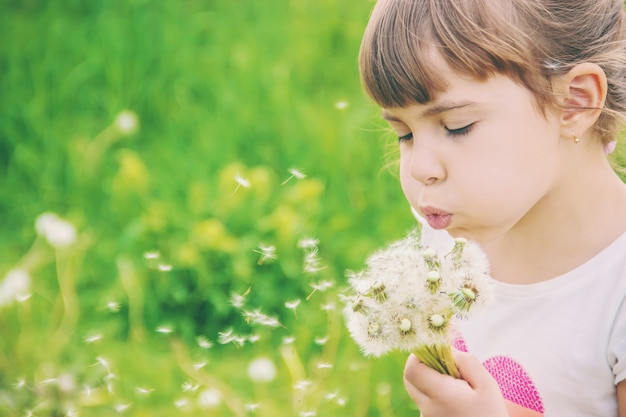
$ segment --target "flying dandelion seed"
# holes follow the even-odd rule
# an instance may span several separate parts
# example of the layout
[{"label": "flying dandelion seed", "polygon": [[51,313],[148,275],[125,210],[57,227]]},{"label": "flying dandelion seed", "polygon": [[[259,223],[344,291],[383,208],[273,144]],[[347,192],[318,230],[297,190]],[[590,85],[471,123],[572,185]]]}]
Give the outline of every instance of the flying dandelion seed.
[{"label": "flying dandelion seed", "polygon": [[121,307],[121,304],[118,302],[113,301],[109,301],[108,303],[107,301],[106,307],[109,311],[114,312],[119,312]]},{"label": "flying dandelion seed", "polygon": [[160,253],[157,251],[146,251],[143,256],[147,260],[154,260],[160,258]]},{"label": "flying dandelion seed", "polygon": [[295,383],[294,388],[295,389],[299,391],[305,391],[312,386],[312,382],[308,380],[300,380]]},{"label": "flying dandelion seed", "polygon": [[313,283],[309,285],[313,288],[313,290],[306,298],[307,302],[316,292],[324,292],[333,287],[334,283],[330,281],[324,280],[317,283]]},{"label": "flying dandelion seed", "polygon": [[161,327],[157,327],[155,331],[158,333],[165,334],[169,334],[174,332],[173,328],[169,326],[159,326]]},{"label": "flying dandelion seed", "polygon": [[311,237],[306,237],[299,240],[297,245],[299,248],[306,249],[310,249],[315,248],[317,247],[319,243],[319,239],[318,239]]},{"label": "flying dandelion seed", "polygon": [[231,305],[236,308],[241,308],[244,306],[247,295],[251,292],[251,288],[249,288],[242,294],[237,294],[233,293],[231,296],[230,301]]},{"label": "flying dandelion seed", "polygon": [[203,349],[209,349],[213,347],[213,343],[209,340],[202,336],[198,336],[196,339],[198,345]]},{"label": "flying dandelion seed", "polygon": [[258,261],[257,262],[258,265],[263,265],[263,263],[267,261],[271,261],[277,259],[276,250],[275,246],[267,246],[259,245],[259,250],[254,250],[252,251],[261,255]]},{"label": "flying dandelion seed", "polygon": [[27,293],[27,294],[20,295],[16,295],[16,299],[18,303],[22,303],[26,301],[32,297],[32,295],[31,293]]},{"label": "flying dandelion seed", "polygon": [[125,412],[127,410],[132,406],[132,403],[128,403],[126,404],[117,404],[114,406],[114,410],[119,413]]},{"label": "flying dandelion seed", "polygon": [[326,268],[321,266],[321,260],[319,257],[319,251],[317,247],[313,247],[315,248],[310,249],[305,253],[303,263],[303,271],[306,273],[310,273],[314,274]]},{"label": "flying dandelion seed", "polygon": [[318,369],[331,369],[333,368],[333,364],[329,363],[321,363],[323,362],[317,364],[317,366]]},{"label": "flying dandelion seed", "polygon": [[187,381],[183,383],[181,387],[183,392],[196,392],[200,387],[200,385],[199,384],[195,384],[189,381]]},{"label": "flying dandelion seed", "polygon": [[321,307],[320,307],[322,311],[331,311],[336,309],[336,304],[332,302],[329,302],[329,303],[321,305]]},{"label": "flying dandelion seed", "polygon": [[335,108],[339,110],[345,110],[348,106],[348,102],[346,101],[339,101],[335,103]]},{"label": "flying dandelion seed", "polygon": [[193,364],[193,369],[197,371],[205,367],[208,363],[209,362],[204,361],[202,362],[198,362]]},{"label": "flying dandelion seed", "polygon": [[68,409],[66,413],[66,417],[78,417],[79,415],[79,413],[77,409],[73,407],[68,408]]},{"label": "flying dandelion seed", "polygon": [[112,374],[110,370],[110,365],[108,361],[105,358],[101,357],[97,357],[96,359],[96,363],[93,365],[91,366],[95,366],[99,365],[103,367],[108,373],[108,374],[112,375]]},{"label": "flying dandelion seed", "polygon": [[282,344],[287,345],[292,344],[295,342],[296,338],[292,336],[287,336],[282,338]]},{"label": "flying dandelion seed", "polygon": [[168,272],[172,271],[172,265],[166,264],[159,264],[157,268],[159,271],[164,272]]},{"label": "flying dandelion seed", "polygon": [[296,318],[297,318],[297,314],[296,310],[299,305],[300,305],[301,301],[302,300],[299,299],[291,301],[285,303],[285,307],[290,310],[292,310]]},{"label": "flying dandelion seed", "polygon": [[85,343],[89,343],[88,344],[97,342],[101,340],[102,340],[103,336],[100,334],[94,334],[85,338]]},{"label": "flying dandelion seed", "polygon": [[13,384],[13,385],[16,390],[20,390],[26,387],[26,382],[25,378],[20,378],[17,382]]},{"label": "flying dandelion seed", "polygon": [[31,279],[29,273],[21,269],[13,269],[6,274],[3,281],[0,284],[0,306],[9,304],[16,300],[18,301],[22,298],[29,294],[29,290],[31,285]]},{"label": "flying dandelion seed", "polygon": [[175,406],[176,407],[180,409],[188,407],[190,404],[190,403],[189,399],[185,398],[183,398],[175,400],[174,404]]},{"label": "flying dandelion seed", "polygon": [[257,342],[260,340],[260,336],[256,334],[252,334],[247,337],[248,342],[252,344]]},{"label": "flying dandelion seed", "polygon": [[299,413],[299,417],[315,417],[317,416],[317,412],[313,410],[309,410],[307,411],[303,411]]},{"label": "flying dandelion seed", "polygon": [[341,398],[337,398],[336,403],[338,406],[342,407],[346,405],[347,403],[347,399],[342,397]]},{"label": "flying dandelion seed", "polygon": [[292,168],[288,170],[290,174],[290,176],[280,184],[284,185],[292,179],[294,178],[299,179],[304,179],[306,176],[302,171],[294,168]]},{"label": "flying dandelion seed", "polygon": [[258,403],[253,403],[251,404],[245,404],[244,407],[246,412],[250,413],[254,413],[260,408],[260,404]]},{"label": "flying dandelion seed", "polygon": [[139,387],[138,386],[135,390],[136,393],[141,396],[148,396],[154,392],[154,389]]},{"label": "flying dandelion seed", "polygon": [[324,337],[318,337],[314,339],[314,343],[321,346],[326,344],[328,342],[329,338],[330,337],[326,336]]},{"label": "flying dandelion seed", "polygon": [[276,317],[270,316],[263,313],[259,309],[252,311],[243,311],[242,315],[247,323],[260,325],[270,327],[280,327],[282,326]]},{"label": "flying dandelion seed", "polygon": [[243,346],[246,340],[245,337],[234,334],[232,328],[223,332],[218,332],[218,343],[223,345],[227,344],[232,343],[239,347]]},{"label": "flying dandelion seed", "polygon": [[231,196],[235,194],[241,187],[245,188],[249,188],[251,184],[248,180],[243,177],[242,177],[239,173],[235,175],[234,179],[237,184],[237,185]]}]

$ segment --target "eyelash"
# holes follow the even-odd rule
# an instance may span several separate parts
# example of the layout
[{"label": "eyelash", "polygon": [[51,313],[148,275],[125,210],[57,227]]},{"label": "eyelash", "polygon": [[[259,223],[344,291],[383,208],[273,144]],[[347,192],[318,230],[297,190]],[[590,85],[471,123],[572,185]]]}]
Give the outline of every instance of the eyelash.
[{"label": "eyelash", "polygon": [[[461,137],[468,134],[474,126],[474,122],[468,125],[457,129],[449,129],[444,126],[447,135],[451,137]],[[413,140],[413,133],[408,133],[408,134],[398,137],[398,142],[401,143],[407,141]]]}]

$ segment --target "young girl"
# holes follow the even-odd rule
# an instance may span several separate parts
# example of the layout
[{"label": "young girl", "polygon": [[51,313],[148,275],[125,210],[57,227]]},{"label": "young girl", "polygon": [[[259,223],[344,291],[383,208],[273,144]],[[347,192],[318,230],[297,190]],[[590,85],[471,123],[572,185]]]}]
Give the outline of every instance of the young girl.
[{"label": "young girl", "polygon": [[458,335],[454,342],[461,379],[443,376],[410,356],[404,374],[406,389],[425,417],[483,416],[626,417],[626,186],[613,171],[606,157],[615,143],[621,115],[626,112],[626,26],[622,0],[378,0],[364,35],[359,60],[362,82],[368,94],[382,107],[382,115],[399,136],[401,186],[410,204],[430,228],[477,241],[488,255],[497,297],[486,314],[457,323]]}]

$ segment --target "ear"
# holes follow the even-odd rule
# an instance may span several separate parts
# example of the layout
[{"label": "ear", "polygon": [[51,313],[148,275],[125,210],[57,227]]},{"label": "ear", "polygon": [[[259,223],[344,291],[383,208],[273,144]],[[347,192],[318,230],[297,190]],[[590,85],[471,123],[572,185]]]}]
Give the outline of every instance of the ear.
[{"label": "ear", "polygon": [[562,137],[570,137],[574,134],[580,137],[595,124],[601,113],[605,103],[608,88],[606,76],[602,68],[595,64],[589,63],[582,63],[574,67],[560,79],[560,86],[564,98],[562,103],[563,107],[560,118],[561,130]]}]

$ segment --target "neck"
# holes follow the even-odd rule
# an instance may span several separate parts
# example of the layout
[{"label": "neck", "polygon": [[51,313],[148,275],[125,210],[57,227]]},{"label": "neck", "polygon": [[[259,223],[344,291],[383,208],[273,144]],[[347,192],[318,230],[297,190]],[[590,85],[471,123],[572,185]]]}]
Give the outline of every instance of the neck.
[{"label": "neck", "polygon": [[585,169],[573,170],[554,191],[540,200],[527,215],[501,237],[482,246],[490,260],[492,276],[499,281],[514,284],[530,284],[548,280],[563,274],[583,264],[601,251],[626,231],[626,186],[615,174],[602,155],[602,160],[586,161],[585,164],[597,164],[596,166],[582,165]]}]

